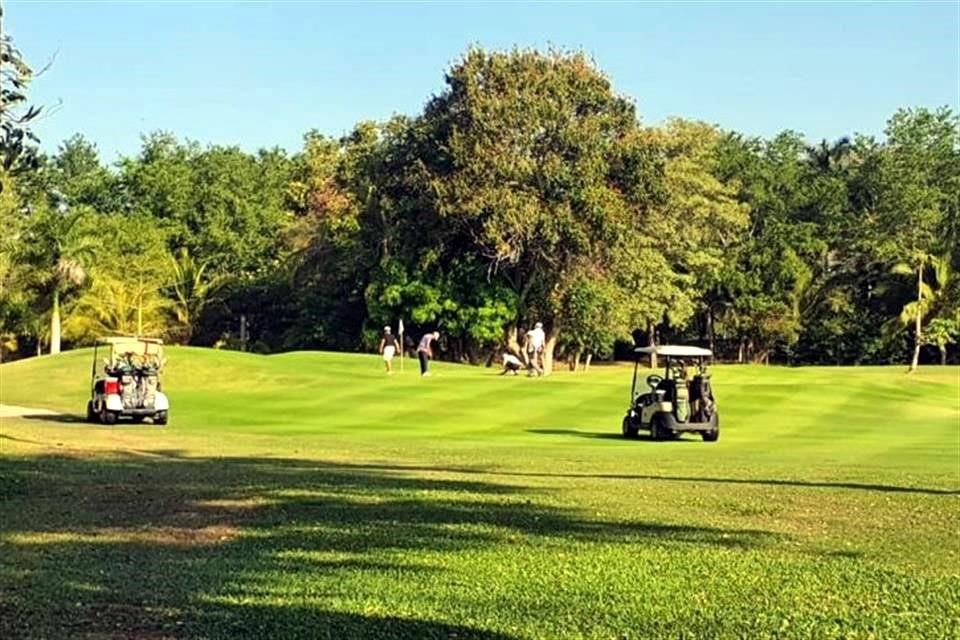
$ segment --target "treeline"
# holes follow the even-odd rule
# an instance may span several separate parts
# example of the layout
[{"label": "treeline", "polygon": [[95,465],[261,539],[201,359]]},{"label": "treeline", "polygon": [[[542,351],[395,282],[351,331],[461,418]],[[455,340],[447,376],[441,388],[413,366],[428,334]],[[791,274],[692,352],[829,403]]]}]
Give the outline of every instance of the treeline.
[{"label": "treeline", "polygon": [[417,116],[362,123],[340,140],[309,132],[299,153],[197,145],[164,132],[146,136],[139,154],[106,167],[93,144],[78,135],[17,172],[8,166],[0,199],[0,336],[4,357],[29,355],[87,343],[99,334],[152,334],[183,343],[239,348],[240,317],[245,321],[251,349],[264,352],[309,348],[360,350],[375,346],[380,327],[403,318],[409,338],[439,327],[444,357],[479,363],[500,348],[517,348],[518,333],[540,320],[548,330],[548,365],[555,358],[610,357],[618,345],[655,341],[703,344],[730,361],[853,364],[955,360],[960,317],[960,123],[950,109],[904,109],[891,116],[882,140],[860,135],[811,146],[800,134],[788,130],[769,141],[678,118],[655,128],[641,125],[632,102],[616,93],[609,80],[582,54],[471,50],[447,71],[445,86]]}]

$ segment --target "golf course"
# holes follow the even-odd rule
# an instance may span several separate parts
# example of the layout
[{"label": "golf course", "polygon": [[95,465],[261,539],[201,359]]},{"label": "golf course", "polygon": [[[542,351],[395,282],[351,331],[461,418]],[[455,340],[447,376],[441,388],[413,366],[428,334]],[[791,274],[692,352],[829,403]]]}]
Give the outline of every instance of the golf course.
[{"label": "golf course", "polygon": [[716,365],[712,381],[722,419],[722,437],[714,444],[689,434],[674,441],[627,440],[619,436],[632,368],[623,363],[536,379],[497,375],[498,370],[436,362],[431,378],[417,376],[414,361],[387,377],[375,356],[301,351],[269,356],[172,346],[162,385],[171,402],[169,426],[125,423],[110,427],[85,423],[92,351],[84,349],[0,365],[0,403],[59,412],[2,419],[0,454],[0,637],[105,638],[729,638],[946,638],[960,635],[960,369],[927,366],[908,376],[903,367],[809,368]]}]

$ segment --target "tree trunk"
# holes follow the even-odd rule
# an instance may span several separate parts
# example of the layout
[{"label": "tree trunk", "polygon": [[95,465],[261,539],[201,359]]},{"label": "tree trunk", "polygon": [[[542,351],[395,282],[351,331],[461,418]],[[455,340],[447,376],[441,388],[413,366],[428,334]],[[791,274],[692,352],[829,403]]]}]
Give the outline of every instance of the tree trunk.
[{"label": "tree trunk", "polygon": [[576,372],[579,370],[582,353],[582,349],[577,349],[570,359],[570,369],[572,372]]},{"label": "tree trunk", "polygon": [[584,373],[589,372],[589,370],[593,355],[592,353],[588,353],[586,357],[584,369]]},{"label": "tree trunk", "polygon": [[543,365],[544,375],[547,376],[552,373],[554,353],[559,335],[559,328],[558,323],[554,321],[548,334],[546,340],[543,353]]},{"label": "tree trunk", "polygon": [[709,348],[716,356],[715,347],[715,334],[713,310],[712,306],[709,306],[707,314],[708,332]]},{"label": "tree trunk", "polygon": [[143,284],[142,277],[139,281],[137,308],[137,337],[141,337],[144,335],[143,330]]},{"label": "tree trunk", "polygon": [[525,357],[522,352],[522,349],[518,339],[518,327],[514,324],[512,324],[507,328],[504,340],[507,346],[508,351],[519,355],[523,358]]},{"label": "tree trunk", "polygon": [[60,305],[60,300],[59,291],[54,290],[53,295],[53,303],[51,317],[50,347],[49,352],[52,354],[59,354],[61,350],[61,328]]},{"label": "tree trunk", "polygon": [[914,371],[918,368],[920,351],[922,344],[922,297],[923,275],[923,266],[918,266],[918,286],[917,309],[915,321],[915,344],[912,359],[908,373]]},{"label": "tree trunk", "polygon": [[[656,340],[655,327],[652,323],[648,325],[648,346],[652,347],[656,347]],[[650,369],[658,369],[658,361],[656,353],[651,352],[650,357]]]},{"label": "tree trunk", "polygon": [[940,361],[941,366],[945,366],[947,363],[947,351],[945,345],[939,345],[940,357],[941,363]]},{"label": "tree trunk", "polygon": [[738,358],[737,360],[739,364],[743,364],[745,359],[745,339],[741,338],[739,343],[738,350]]}]

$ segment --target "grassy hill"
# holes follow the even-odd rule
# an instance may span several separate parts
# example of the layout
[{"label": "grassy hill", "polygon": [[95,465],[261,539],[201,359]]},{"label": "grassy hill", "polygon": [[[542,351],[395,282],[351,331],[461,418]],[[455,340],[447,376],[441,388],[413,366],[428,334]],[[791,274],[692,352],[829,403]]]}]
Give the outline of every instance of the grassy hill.
[{"label": "grassy hill", "polygon": [[175,347],[171,349],[165,386],[173,404],[170,427],[86,425],[78,421],[86,398],[91,356],[88,350],[0,365],[0,403],[57,409],[77,417],[3,420],[0,441],[0,637],[325,637],[494,638],[743,637],[946,637],[960,633],[960,373],[957,368],[928,368],[910,377],[898,368],[814,368],[716,367],[713,376],[724,424],[720,442],[709,445],[689,436],[678,442],[623,441],[618,428],[629,393],[629,367],[597,367],[587,375],[562,373],[548,379],[499,377],[496,371],[436,363],[434,377],[421,379],[410,361],[406,372],[387,378],[373,356],[315,353],[264,356]]}]

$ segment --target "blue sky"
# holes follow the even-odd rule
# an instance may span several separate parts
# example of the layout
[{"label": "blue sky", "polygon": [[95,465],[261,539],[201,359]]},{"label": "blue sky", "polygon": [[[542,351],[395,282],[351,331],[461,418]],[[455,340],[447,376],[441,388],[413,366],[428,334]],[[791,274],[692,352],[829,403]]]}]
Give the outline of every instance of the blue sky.
[{"label": "blue sky", "polygon": [[899,106],[960,106],[960,2],[886,3],[513,3],[129,2],[58,2],[7,0],[5,27],[36,68],[55,55],[52,67],[35,81],[31,94],[37,103],[59,106],[35,127],[48,151],[76,131],[95,141],[106,161],[137,152],[141,133],[163,128],[203,143],[237,144],[247,149],[278,145],[294,151],[308,129],[339,136],[360,120],[418,113],[430,95],[442,89],[444,71],[471,43],[491,48],[558,46],[585,50],[611,78],[617,91],[634,99],[644,123],[656,123],[672,115],[701,119],[751,134],[769,135],[790,127],[816,140],[860,132],[880,135],[887,117]]}]

